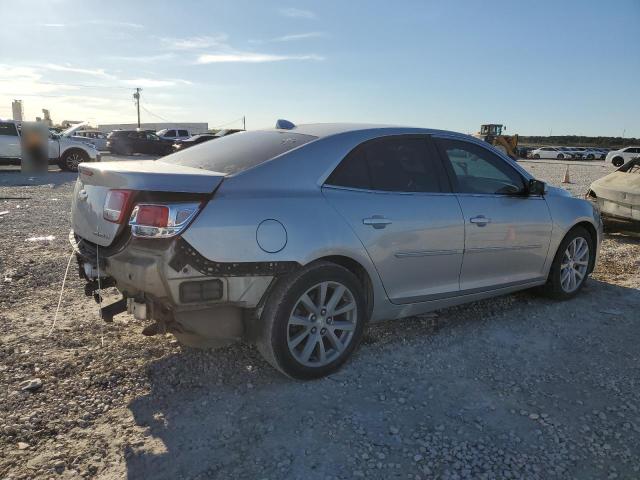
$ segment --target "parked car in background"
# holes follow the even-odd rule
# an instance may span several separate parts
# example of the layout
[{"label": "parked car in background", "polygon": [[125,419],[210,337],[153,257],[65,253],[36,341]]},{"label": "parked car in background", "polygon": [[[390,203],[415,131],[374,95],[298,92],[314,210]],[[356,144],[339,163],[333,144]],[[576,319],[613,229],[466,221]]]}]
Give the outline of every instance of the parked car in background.
[{"label": "parked car in background", "polygon": [[581,159],[582,157],[582,153],[578,150],[573,147],[558,147],[561,151],[565,153],[565,158],[572,159]]},{"label": "parked car in background", "polygon": [[580,155],[580,158],[588,160],[601,159],[602,153],[598,149],[587,147],[570,147]]},{"label": "parked car in background", "polygon": [[612,173],[592,183],[588,192],[586,198],[597,204],[603,216],[607,218],[626,220],[640,223],[640,157],[628,161]]},{"label": "parked car in background", "polygon": [[84,141],[93,144],[97,149],[102,151],[107,150],[106,146],[107,138],[105,134],[99,131],[95,130],[79,130],[74,133],[72,138],[80,141]]},{"label": "parked car in background", "polygon": [[622,166],[625,162],[634,158],[640,156],[640,147],[630,146],[617,150],[609,152],[606,157],[605,161],[609,162],[610,161],[614,166],[618,167]]},{"label": "parked car in background", "polygon": [[147,131],[125,130],[117,130],[110,133],[107,137],[107,141],[106,148],[112,153],[123,155],[129,155],[137,153],[156,155],[165,155],[172,152],[171,141],[162,139],[155,134]]},{"label": "parked car in background", "polygon": [[225,136],[242,131],[237,129],[224,129],[226,130],[221,130],[215,133],[206,133],[194,135],[185,140],[179,140],[174,143],[173,146],[174,151],[176,151],[190,147],[194,145]]},{"label": "parked car in background", "polygon": [[[94,146],[84,141],[79,141],[72,137],[75,128],[79,128],[74,126],[61,134],[51,132],[48,143],[49,153],[49,163],[56,163],[62,170],[73,171],[77,171],[79,164],[83,162],[96,162],[100,161],[100,154]],[[18,123],[9,119],[8,121],[0,121],[0,161],[4,163],[15,164],[20,164],[22,154],[21,131]]]},{"label": "parked car in background", "polygon": [[569,152],[563,151],[561,147],[541,147],[534,150],[531,153],[532,158],[539,159],[569,159],[573,157]]},{"label": "parked car in background", "polygon": [[152,321],[143,334],[171,332],[183,343],[196,346],[216,346],[243,339],[255,343],[268,362],[286,375],[303,380],[335,373],[356,349],[369,322],[404,317],[537,286],[556,299],[569,299],[578,293],[595,265],[602,229],[598,211],[588,202],[533,178],[529,172],[485,142],[459,133],[415,128],[343,124],[296,125],[279,120],[277,128],[230,135],[151,162],[113,162],[83,165],[74,191],[71,240],[91,292],[97,285],[97,271],[101,274],[101,285],[117,286],[124,298],[102,310],[106,316],[129,309],[137,319]]},{"label": "parked car in background", "polygon": [[157,136],[161,138],[161,139],[174,141],[179,140],[184,140],[188,139],[191,135],[189,131],[185,129],[164,129],[156,132]]}]

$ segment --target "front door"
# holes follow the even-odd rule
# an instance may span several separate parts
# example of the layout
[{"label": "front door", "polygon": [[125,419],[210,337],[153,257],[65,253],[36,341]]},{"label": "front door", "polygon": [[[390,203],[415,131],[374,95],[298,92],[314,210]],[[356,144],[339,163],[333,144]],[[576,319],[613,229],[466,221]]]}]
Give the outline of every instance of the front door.
[{"label": "front door", "polygon": [[380,276],[390,301],[400,304],[431,300],[457,294],[459,287],[459,277],[464,245],[464,228],[462,214],[456,197],[449,191],[445,173],[431,140],[425,136],[410,135],[386,137],[366,142],[355,149],[343,160],[326,182],[322,192],[326,198],[349,223],[369,254]]},{"label": "front door", "polygon": [[548,207],[543,196],[528,195],[524,177],[512,165],[487,148],[470,142],[442,138],[436,140],[449,172],[464,216],[465,226],[465,244],[460,280],[461,293],[477,290],[483,290],[526,283],[543,278],[543,270],[549,247],[552,223]]},{"label": "front door", "polygon": [[12,122],[0,122],[0,158],[11,158],[13,159],[21,157],[21,142],[16,125]]}]

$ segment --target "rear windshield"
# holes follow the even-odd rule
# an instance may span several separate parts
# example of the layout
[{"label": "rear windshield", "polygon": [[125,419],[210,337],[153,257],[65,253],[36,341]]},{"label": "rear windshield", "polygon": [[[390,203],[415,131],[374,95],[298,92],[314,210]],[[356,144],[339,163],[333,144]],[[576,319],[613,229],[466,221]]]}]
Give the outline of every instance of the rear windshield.
[{"label": "rear windshield", "polygon": [[205,142],[185,150],[174,153],[163,158],[159,161],[228,174],[234,174],[246,170],[318,138],[314,136],[287,132],[273,131],[251,131],[225,136],[209,142]]}]

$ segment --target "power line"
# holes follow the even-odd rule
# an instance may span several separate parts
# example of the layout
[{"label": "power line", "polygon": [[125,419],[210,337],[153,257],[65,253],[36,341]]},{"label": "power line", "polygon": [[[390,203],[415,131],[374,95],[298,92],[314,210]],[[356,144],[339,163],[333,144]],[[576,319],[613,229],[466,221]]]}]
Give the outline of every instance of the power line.
[{"label": "power line", "polygon": [[170,122],[171,121],[167,119],[150,111],[146,108],[144,106],[140,105],[140,108],[146,112],[147,113],[153,116],[166,122]]}]

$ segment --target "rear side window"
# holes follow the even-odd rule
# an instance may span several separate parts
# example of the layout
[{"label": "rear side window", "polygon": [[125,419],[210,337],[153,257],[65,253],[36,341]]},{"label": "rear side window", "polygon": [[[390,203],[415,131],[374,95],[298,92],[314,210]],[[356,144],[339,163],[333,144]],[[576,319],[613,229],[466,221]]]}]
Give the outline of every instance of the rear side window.
[{"label": "rear side window", "polygon": [[234,174],[244,171],[316,139],[315,136],[286,132],[271,131],[250,131],[222,137],[210,142],[205,142],[188,149],[171,154],[158,161],[228,174]]},{"label": "rear side window", "polygon": [[437,155],[426,138],[418,136],[396,136],[382,138],[366,142],[356,148],[342,161],[329,178],[326,183],[330,185],[383,191],[406,192],[442,192],[443,188],[441,183],[442,173],[440,162]]},{"label": "rear side window", "polygon": [[188,131],[184,130],[178,130],[178,136],[189,136]]},{"label": "rear side window", "polygon": [[0,123],[0,135],[3,136],[17,136],[18,134],[15,124],[11,123]]}]

